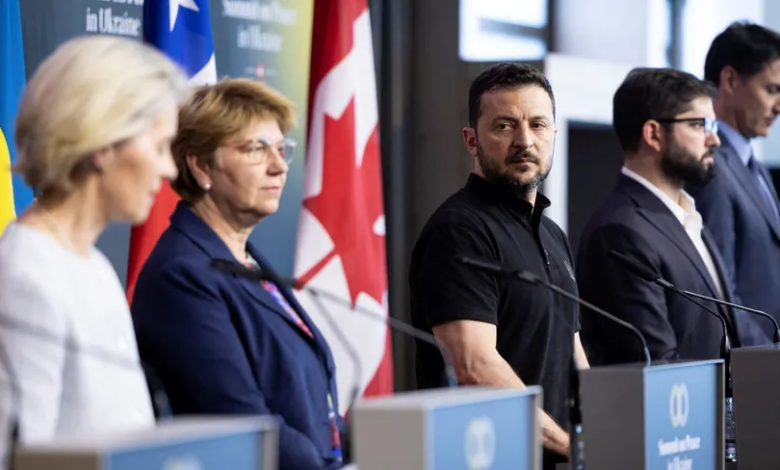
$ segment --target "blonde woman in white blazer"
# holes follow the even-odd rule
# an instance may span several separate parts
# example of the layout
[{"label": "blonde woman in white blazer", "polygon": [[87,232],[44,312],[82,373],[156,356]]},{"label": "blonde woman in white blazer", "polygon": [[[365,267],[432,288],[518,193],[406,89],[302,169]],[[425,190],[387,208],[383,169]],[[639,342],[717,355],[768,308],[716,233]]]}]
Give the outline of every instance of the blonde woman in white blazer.
[{"label": "blonde woman in white blazer", "polygon": [[173,179],[177,174],[169,146],[176,133],[178,105],[189,93],[184,73],[162,54],[140,43],[115,37],[87,36],[67,42],[46,59],[28,83],[20,105],[15,138],[19,159],[15,169],[38,194],[35,204],[3,230],[0,244],[0,448],[5,456],[15,428],[20,443],[33,443],[64,437],[96,435],[154,426],[154,417],[144,374],[140,365],[131,317],[123,288],[107,258],[93,246],[103,230],[113,221],[144,222],[164,179]]}]

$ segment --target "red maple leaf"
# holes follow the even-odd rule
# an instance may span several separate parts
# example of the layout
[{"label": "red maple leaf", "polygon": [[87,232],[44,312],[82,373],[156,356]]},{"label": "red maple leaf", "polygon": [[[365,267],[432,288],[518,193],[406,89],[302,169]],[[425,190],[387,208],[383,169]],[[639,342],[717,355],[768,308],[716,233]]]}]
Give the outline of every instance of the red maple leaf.
[{"label": "red maple leaf", "polygon": [[382,192],[380,158],[377,125],[366,144],[361,165],[357,164],[355,144],[355,114],[353,98],[340,118],[336,119],[325,116],[324,135],[322,189],[318,195],[304,200],[303,204],[318,220],[328,233],[334,245],[333,250],[299,279],[303,284],[307,282],[335,256],[339,255],[344,269],[353,306],[359,293],[363,292],[381,304],[386,285],[385,235],[375,233],[374,224],[384,213]]}]

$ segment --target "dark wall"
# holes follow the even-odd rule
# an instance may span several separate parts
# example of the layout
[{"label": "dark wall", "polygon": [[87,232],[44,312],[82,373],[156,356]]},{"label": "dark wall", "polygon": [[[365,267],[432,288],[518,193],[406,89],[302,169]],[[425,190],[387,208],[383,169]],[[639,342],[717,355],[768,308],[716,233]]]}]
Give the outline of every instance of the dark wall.
[{"label": "dark wall", "polygon": [[[410,254],[417,237],[431,213],[448,197],[464,184],[474,165],[462,142],[461,131],[467,120],[467,93],[471,81],[490,64],[464,63],[459,58],[459,0],[369,0],[374,31],[379,91],[380,126],[387,225],[390,315],[407,323],[410,319],[407,272]],[[393,338],[396,390],[406,390],[414,388],[414,341],[407,336],[395,333]]]},{"label": "dark wall", "polygon": [[568,235],[575,257],[578,249],[581,235],[589,219],[614,186],[623,163],[622,151],[611,126],[573,122],[568,122]]},{"label": "dark wall", "polygon": [[[457,1],[445,2],[438,0],[371,0],[374,29],[380,43],[376,45],[380,108],[380,127],[386,204],[390,307],[390,314],[395,318],[409,322],[407,271],[411,249],[423,225],[436,207],[463,184],[474,164],[461,143],[461,130],[466,119],[467,90],[474,70],[482,70],[461,62],[458,56],[458,30],[459,6]],[[393,334],[396,390],[406,390],[414,387],[414,342],[404,334]]]}]

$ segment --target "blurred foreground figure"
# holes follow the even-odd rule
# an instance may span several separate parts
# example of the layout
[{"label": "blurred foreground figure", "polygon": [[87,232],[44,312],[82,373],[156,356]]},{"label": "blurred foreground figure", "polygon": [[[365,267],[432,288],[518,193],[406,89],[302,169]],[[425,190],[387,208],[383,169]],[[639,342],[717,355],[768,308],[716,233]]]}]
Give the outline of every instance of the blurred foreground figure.
[{"label": "blurred foreground figure", "polygon": [[174,178],[177,172],[169,148],[176,131],[178,102],[186,96],[187,82],[180,70],[160,53],[135,41],[110,37],[88,36],[66,42],[43,62],[27,85],[20,105],[15,138],[20,161],[15,169],[38,194],[37,200],[20,218],[6,227],[0,243],[0,445],[6,452],[12,430],[18,423],[18,438],[25,443],[45,441],[56,437],[97,434],[153,426],[154,418],[144,374],[140,364],[129,310],[121,283],[107,258],[93,246],[108,224],[116,221],[143,222],[164,179]]}]

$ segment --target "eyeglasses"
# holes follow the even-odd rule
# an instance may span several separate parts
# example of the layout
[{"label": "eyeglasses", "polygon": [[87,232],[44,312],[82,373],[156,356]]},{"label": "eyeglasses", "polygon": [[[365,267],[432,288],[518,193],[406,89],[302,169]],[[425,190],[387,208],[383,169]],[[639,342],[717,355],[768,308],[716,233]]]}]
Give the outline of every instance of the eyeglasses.
[{"label": "eyeglasses", "polygon": [[676,119],[672,118],[668,119],[656,119],[657,122],[670,124],[677,123],[683,123],[687,122],[692,123],[697,123],[701,125],[707,137],[718,132],[718,125],[716,120],[709,118],[705,117],[703,118],[680,118]]},{"label": "eyeglasses", "polygon": [[268,162],[271,158],[274,151],[283,159],[285,163],[289,165],[293,159],[296,142],[289,138],[285,138],[275,143],[265,139],[258,139],[249,143],[238,146],[225,146],[225,147],[234,149],[244,156],[254,164],[263,164]]}]

